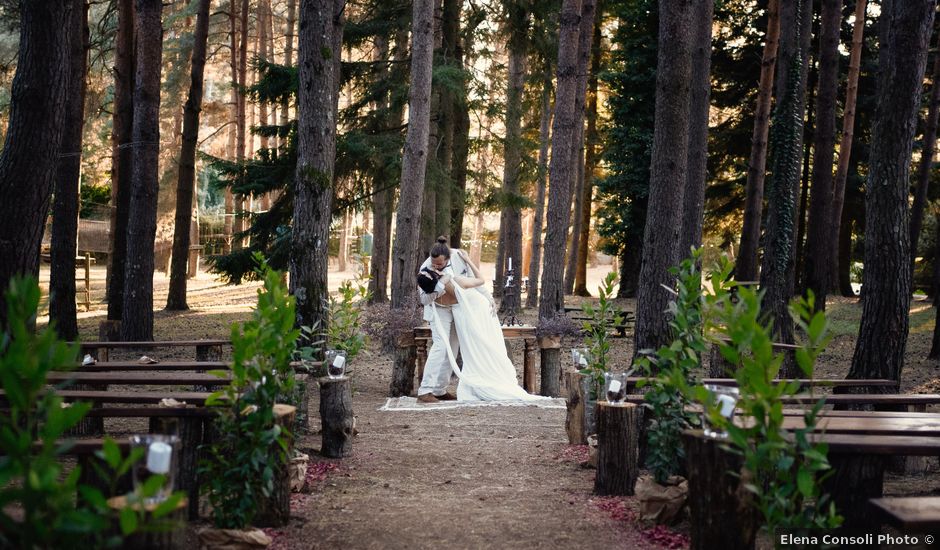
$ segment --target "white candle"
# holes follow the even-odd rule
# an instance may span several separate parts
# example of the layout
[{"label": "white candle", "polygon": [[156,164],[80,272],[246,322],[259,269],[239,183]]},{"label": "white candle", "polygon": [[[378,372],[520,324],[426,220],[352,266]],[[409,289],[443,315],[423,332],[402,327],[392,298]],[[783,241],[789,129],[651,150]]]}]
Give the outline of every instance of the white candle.
[{"label": "white candle", "polygon": [[334,360],[333,362],[333,366],[338,368],[342,368],[344,366],[345,362],[345,357],[341,355],[337,355]]},{"label": "white candle", "polygon": [[510,256],[508,259],[508,270],[512,270],[512,259]]},{"label": "white candle", "polygon": [[619,392],[622,386],[622,385],[620,381],[615,379],[616,380],[611,380],[610,384],[609,385],[608,391],[614,393]]},{"label": "white candle", "polygon": [[717,401],[720,405],[720,413],[723,417],[728,418],[732,416],[736,401],[732,396],[724,394],[717,396]]},{"label": "white candle", "polygon": [[150,444],[147,457],[147,467],[152,473],[159,474],[165,474],[169,472],[172,452],[172,448],[166,443],[157,441]]}]

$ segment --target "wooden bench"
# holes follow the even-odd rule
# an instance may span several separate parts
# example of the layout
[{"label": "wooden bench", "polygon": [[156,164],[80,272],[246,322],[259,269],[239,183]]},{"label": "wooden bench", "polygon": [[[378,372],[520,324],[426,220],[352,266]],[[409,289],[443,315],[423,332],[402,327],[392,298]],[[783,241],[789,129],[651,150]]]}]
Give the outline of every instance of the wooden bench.
[{"label": "wooden bench", "polygon": [[[57,389],[52,391],[66,402],[83,401],[90,401],[100,404],[146,404],[157,405],[164,399],[172,399],[189,404],[202,406],[211,394],[207,392],[175,391],[168,392],[160,391],[127,391],[79,390]],[[0,390],[0,403],[6,404],[6,390]],[[88,414],[94,416],[94,408]]]},{"label": "wooden bench", "polygon": [[[535,353],[538,348],[534,326],[502,326],[504,339],[508,340],[517,339],[522,339],[524,343],[523,364],[523,387],[528,392],[533,394],[536,390]],[[413,332],[416,351],[416,366],[418,386],[420,386],[427,358],[428,348],[428,341],[432,339],[430,326],[415,327]]]},{"label": "wooden bench", "polygon": [[[940,394],[840,394],[810,395],[802,394],[798,395],[781,397],[781,401],[786,405],[811,405],[821,400],[827,405],[865,405],[899,407],[906,407],[911,411],[916,411],[924,408],[928,405],[935,405],[940,404]],[[630,394],[625,397],[624,402],[640,404],[644,402],[644,395]]]},{"label": "wooden bench", "polygon": [[[82,372],[112,372],[123,371],[146,372],[175,371],[193,371],[202,372],[212,370],[227,370],[231,368],[231,362],[219,361],[162,361],[155,363],[141,363],[137,361],[108,361],[85,365],[77,365],[76,370]],[[307,373],[318,370],[324,364],[321,360],[306,363],[298,362],[290,362],[296,373]]]},{"label": "wooden bench", "polygon": [[[802,378],[798,379],[775,379],[771,382],[775,384],[782,382],[795,382],[799,384],[801,388],[838,387],[896,387],[897,383],[893,380],[885,379],[807,379]],[[700,381],[703,384],[727,386],[738,386],[737,380],[733,378],[705,378]],[[626,380],[628,387],[636,387],[637,383],[644,380],[651,380],[647,377],[628,377]]]},{"label": "wooden bench", "polygon": [[202,340],[160,341],[139,341],[135,342],[121,341],[89,341],[80,343],[81,352],[91,354],[100,361],[108,361],[109,350],[116,349],[135,350],[163,348],[195,347],[195,361],[209,361],[221,359],[222,347],[231,345],[231,341],[227,339],[204,339]]},{"label": "wooden bench", "polygon": [[887,497],[870,499],[869,503],[876,516],[886,523],[900,530],[910,532],[930,532],[940,529],[940,497],[932,496],[922,496],[918,497]]},{"label": "wooden bench", "polygon": [[226,385],[232,380],[228,378],[221,378],[211,374],[189,373],[141,372],[95,372],[68,371],[64,372],[49,372],[47,378],[48,383],[74,383],[93,386],[124,385],[160,385],[173,386],[177,385],[198,386],[221,386]]}]

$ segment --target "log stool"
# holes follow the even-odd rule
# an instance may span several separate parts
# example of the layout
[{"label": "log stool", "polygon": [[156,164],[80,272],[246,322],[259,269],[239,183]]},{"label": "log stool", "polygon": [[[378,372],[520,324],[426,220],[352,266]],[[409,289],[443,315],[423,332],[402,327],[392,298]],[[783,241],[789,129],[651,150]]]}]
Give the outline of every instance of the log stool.
[{"label": "log stool", "polygon": [[354,420],[349,378],[345,377],[333,379],[326,377],[319,379],[320,389],[320,402],[319,409],[321,420],[321,431],[322,435],[321,454],[326,457],[335,458],[341,458],[349,455],[352,450],[352,440],[354,425]]},{"label": "log stool", "polygon": [[274,481],[272,494],[262,501],[258,515],[255,520],[255,525],[261,527],[279,527],[287,524],[290,517],[290,460],[293,456],[294,444],[294,435],[291,428],[295,425],[296,407],[284,404],[274,404],[275,422],[287,436],[286,460],[278,463],[273,477]]},{"label": "log stool", "polygon": [[606,402],[598,402],[596,408],[596,417],[598,444],[597,474],[595,479],[594,492],[600,495],[633,495],[639,470],[638,457],[638,444],[643,412],[641,407],[630,403],[613,404]]},{"label": "log stool", "polygon": [[[183,498],[177,505],[175,510],[159,519],[147,518],[148,523],[153,522],[159,522],[156,529],[136,532],[125,538],[123,547],[146,550],[172,550],[182,547],[182,537],[185,526],[185,511],[188,507],[187,499]],[[116,496],[107,500],[108,506],[119,513],[123,510],[132,506],[139,512],[142,505],[146,514],[150,514],[157,508],[158,504],[128,503],[126,496]]]}]

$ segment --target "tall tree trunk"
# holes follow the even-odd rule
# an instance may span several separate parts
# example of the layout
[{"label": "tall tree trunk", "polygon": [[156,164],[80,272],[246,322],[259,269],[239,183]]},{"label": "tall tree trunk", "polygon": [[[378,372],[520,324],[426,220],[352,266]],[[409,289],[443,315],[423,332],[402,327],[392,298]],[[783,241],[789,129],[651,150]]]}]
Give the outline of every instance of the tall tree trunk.
[{"label": "tall tree trunk", "polygon": [[618,292],[618,298],[635,298],[638,292],[640,271],[642,260],[642,236],[634,243],[627,243],[620,258],[620,280]]},{"label": "tall tree trunk", "polygon": [[794,218],[797,230],[794,246],[795,251],[794,272],[794,287],[796,293],[802,293],[801,279],[803,272],[804,249],[809,198],[811,166],[815,133],[815,93],[818,74],[812,55],[808,54],[805,58],[809,67],[807,89],[808,97],[806,101],[806,121],[803,128],[803,157],[799,190],[800,199],[798,206],[794,211]]},{"label": "tall tree trunk", "polygon": [[803,287],[815,293],[815,305],[818,310],[824,310],[830,277],[828,271],[832,265],[830,231],[832,224],[833,163],[835,139],[835,117],[839,70],[839,52],[842,0],[822,0],[819,77],[817,100],[812,188],[804,265]]},{"label": "tall tree trunk", "polygon": [[[451,88],[444,86],[441,90],[440,121],[439,125],[441,136],[438,158],[441,170],[441,189],[436,199],[437,214],[436,216],[437,234],[449,236],[452,229],[452,217],[454,194],[454,181],[455,133],[458,125],[456,120],[458,107],[457,102],[457,95]],[[460,39],[460,15],[462,0],[443,0],[441,29],[442,41],[442,61],[454,71],[462,70],[461,60],[458,56]],[[459,248],[459,242],[452,245]]]},{"label": "tall tree trunk", "polygon": [[[258,21],[258,56],[264,61],[271,61],[271,56],[268,50],[268,13],[270,6],[270,0],[260,0],[257,13]],[[258,103],[258,123],[261,127],[268,125],[268,106],[266,102],[262,101]],[[260,147],[266,150],[269,146],[269,138],[264,135],[260,136]],[[259,73],[255,72],[257,78]]]},{"label": "tall tree trunk", "polygon": [[[237,76],[238,87],[236,97],[237,114],[236,123],[236,160],[239,165],[239,172],[244,175],[244,164],[248,149],[247,106],[246,95],[242,90],[246,89],[248,68],[247,59],[248,45],[250,38],[249,15],[249,0],[242,0],[241,7],[239,11],[239,29],[240,39],[238,47]],[[247,197],[240,195],[234,195],[234,235],[233,248],[240,249],[246,244],[242,233],[246,230],[246,215]]]},{"label": "tall tree trunk", "polygon": [[113,91],[112,137],[111,200],[110,235],[107,282],[108,320],[119,321],[123,313],[123,294],[126,269],[127,231],[132,177],[133,149],[127,145],[132,141],[133,121],[133,95],[135,56],[134,45],[135,41],[134,0],[117,0],[117,30],[115,38],[114,80]]},{"label": "tall tree trunk", "polygon": [[[555,111],[552,129],[551,147],[552,153],[549,172],[549,195],[546,222],[547,229],[543,253],[543,265],[539,305],[539,319],[548,319],[563,310],[564,302],[563,282],[565,251],[571,207],[571,187],[577,170],[573,163],[579,124],[583,125],[577,109],[576,99],[578,83],[578,49],[581,18],[593,16],[593,0],[587,0],[582,7],[582,0],[563,0],[560,17],[559,46]],[[583,7],[590,7],[590,13],[582,13]]]},{"label": "tall tree trunk", "polygon": [[454,132],[454,144],[452,176],[453,180],[451,207],[451,218],[450,241],[452,247],[463,248],[463,240],[467,179],[468,173],[467,166],[469,154],[469,142],[470,120],[469,111],[464,103],[456,110]]},{"label": "tall tree trunk", "polygon": [[841,294],[846,297],[856,297],[851,282],[852,235],[853,224],[857,224],[858,220],[853,217],[851,209],[843,209],[839,232],[838,253],[838,288]]},{"label": "tall tree trunk", "polygon": [[768,0],[767,13],[768,21],[762,60],[755,117],[747,176],[745,206],[742,233],[735,268],[735,278],[739,281],[755,281],[758,277],[758,251],[759,247],[768,143],[768,136],[776,60],[778,48],[780,28],[778,0]]},{"label": "tall tree trunk", "polygon": [[342,221],[339,239],[338,262],[338,270],[342,272],[346,271],[348,260],[349,234],[350,228],[350,214],[349,209],[344,209],[342,213]]},{"label": "tall tree trunk", "polygon": [[58,334],[62,339],[75,340],[78,336],[76,301],[75,260],[77,252],[77,243],[82,143],[88,43],[87,1],[74,2],[70,13],[69,32],[70,78],[68,82],[65,120],[54,186],[53,219],[51,242],[50,296],[49,307],[50,319],[55,322]]},{"label": "tall tree trunk", "polygon": [[[378,168],[376,177],[372,180],[373,192],[373,242],[370,262],[369,299],[370,304],[387,302],[388,267],[390,247],[392,212],[394,201],[394,186],[389,182],[393,181],[386,162],[382,167]],[[389,47],[387,39],[383,36],[377,36],[372,61],[382,62],[387,59]],[[397,121],[390,114],[377,131],[385,131],[392,124],[401,125],[401,117],[399,113]],[[377,110],[390,110],[390,99],[387,93],[373,106]],[[400,44],[403,33],[399,33],[395,47],[396,61],[401,53],[408,49]],[[381,73],[381,78],[387,79],[389,74],[388,67]],[[407,34],[402,40],[407,41]]]},{"label": "tall tree trunk", "polygon": [[591,49],[591,68],[588,83],[588,93],[586,107],[587,125],[585,139],[585,154],[582,185],[581,186],[581,222],[578,240],[573,294],[584,297],[592,296],[586,286],[587,265],[589,258],[589,242],[591,223],[593,192],[593,183],[599,160],[597,148],[599,141],[597,126],[598,104],[598,75],[601,69],[602,38],[603,0],[600,0],[597,7],[598,23],[594,26]]},{"label": "tall tree trunk", "polygon": [[689,130],[692,66],[691,4],[678,0],[661,0],[660,5],[660,22],[656,87],[655,127],[652,150],[649,199],[643,242],[643,248],[636,308],[635,350],[656,349],[667,343],[670,332],[667,316],[663,314],[672,296],[668,289],[674,286],[675,276],[668,272],[677,262],[682,215],[677,206],[683,204],[683,188],[687,181]]},{"label": "tall tree trunk", "polygon": [[550,64],[546,62],[545,73],[542,84],[539,139],[540,147],[537,163],[535,208],[531,242],[532,250],[530,261],[528,287],[526,306],[533,309],[538,305],[539,291],[539,274],[542,256],[542,233],[545,208],[546,180],[548,173],[548,157],[550,141],[550,127],[552,119],[552,81]]},{"label": "tall tree trunk", "polygon": [[686,257],[692,247],[700,247],[702,243],[704,197],[707,178],[708,138],[710,106],[710,77],[714,0],[705,0],[694,3],[692,32],[693,32],[691,103],[690,108],[687,183],[684,195],[682,226],[678,251],[678,260]]},{"label": "tall tree trunk", "polygon": [[210,0],[200,0],[197,14],[191,65],[191,85],[187,101],[184,107],[184,116],[182,136],[182,145],[179,164],[174,235],[170,281],[166,309],[171,310],[188,310],[186,295],[187,289],[187,266],[190,244],[190,228],[193,215],[193,200],[195,184],[195,159],[197,147],[200,114],[203,95],[203,86],[208,34]]},{"label": "tall tree trunk", "polygon": [[[231,75],[231,91],[230,95],[231,125],[229,132],[229,160],[237,160],[238,151],[239,91],[238,87],[239,83],[238,42],[239,7],[241,0],[230,0],[229,18],[230,26],[229,38],[230,54],[229,60]],[[236,200],[231,190],[228,186],[225,190],[225,215],[223,232],[225,239],[223,250],[224,254],[231,254],[234,244]]]},{"label": "tall tree trunk", "polygon": [[[287,0],[287,13],[284,33],[285,37],[284,60],[285,66],[291,67],[293,64],[294,41],[296,22],[296,8],[297,0]],[[289,101],[285,99],[281,106],[280,121],[280,125],[286,126],[290,119],[289,110]]]},{"label": "tall tree trunk", "polygon": [[583,0],[578,43],[577,82],[575,105],[575,116],[577,121],[576,138],[573,148],[573,173],[571,182],[569,203],[574,202],[574,218],[571,224],[571,233],[568,243],[566,259],[567,263],[563,283],[563,292],[568,295],[573,293],[574,281],[581,222],[581,201],[584,179],[584,125],[588,82],[594,32],[597,22],[597,0]]},{"label": "tall tree trunk", "polygon": [[[923,218],[923,214],[926,206],[930,174],[936,152],[936,144],[938,121],[940,114],[940,50],[938,50],[934,64],[932,79],[930,101],[924,128],[921,158],[917,171],[916,190],[911,212],[910,235],[912,272],[913,274],[913,264],[917,256],[919,239]],[[937,44],[940,45],[940,34],[938,34]]]},{"label": "tall tree trunk", "polygon": [[122,338],[128,341],[147,341],[153,339],[153,300],[154,240],[156,235],[160,130],[159,126],[160,82],[162,59],[162,47],[161,0],[136,0],[135,24],[137,29],[133,135],[133,181],[130,200],[127,245],[127,255],[122,322]]},{"label": "tall tree trunk", "polygon": [[335,156],[335,80],[338,76],[334,59],[334,0],[303,0],[300,5],[300,31],[298,39],[299,85],[298,102],[297,165],[295,175],[295,192],[290,259],[290,291],[297,301],[296,326],[316,327],[319,332],[326,333],[328,319],[326,314],[328,257],[327,250],[331,218],[333,191],[332,187]]},{"label": "tall tree trunk", "polygon": [[392,258],[392,293],[391,308],[396,309],[405,309],[415,294],[417,269],[415,252],[419,245],[418,239],[422,197],[424,190],[429,137],[431,78],[433,62],[434,0],[414,0],[413,5],[411,75],[409,94],[408,125],[402,160],[401,186],[396,229]]},{"label": "tall tree trunk", "polygon": [[[523,158],[522,124],[524,83],[525,83],[528,34],[528,12],[520,2],[508,2],[504,4],[509,12],[507,28],[510,33],[505,126],[506,130],[504,145],[504,164],[502,188],[504,201],[501,219],[504,234],[503,253],[497,272],[496,284],[501,290],[504,285],[508,259],[512,259],[517,275],[522,272],[521,182],[520,184]],[[517,276],[513,288],[515,304],[519,304],[520,292],[519,277]]]},{"label": "tall tree trunk", "polygon": [[[882,23],[880,27],[879,75],[875,117],[872,130],[872,149],[865,192],[866,208],[865,247],[865,289],[862,295],[863,313],[849,379],[882,378],[900,381],[909,326],[911,275],[908,205],[910,160],[928,48],[937,0],[884,0],[882,4]],[[881,389],[857,388],[859,392],[867,393]]]},{"label": "tall tree trunk", "polygon": [[[426,160],[427,164],[421,215],[419,245],[416,251],[416,262],[419,266],[428,256],[430,248],[440,234],[437,231],[437,197],[442,191],[442,170],[437,158],[441,145],[441,105],[442,85],[434,85],[432,79],[432,89],[429,125],[429,150]],[[434,29],[433,33],[434,57],[440,59],[442,42],[441,24],[442,18],[442,0],[435,0],[434,7]]]},{"label": "tall tree trunk", "polygon": [[[768,196],[768,214],[763,259],[760,274],[760,288],[765,291],[761,308],[772,319],[775,341],[789,343],[793,342],[793,327],[787,307],[794,292],[794,232],[795,210],[800,181],[803,144],[803,120],[805,109],[806,73],[801,43],[809,30],[806,21],[812,18],[812,0],[800,0],[793,3],[782,3],[780,9],[780,39],[776,90],[778,98],[773,117],[772,140],[773,149],[772,174]],[[794,365],[789,360],[784,367],[784,376],[794,376]]]},{"label": "tall tree trunk", "polygon": [[[864,34],[867,0],[856,0],[855,18],[849,64],[843,113],[843,123],[836,174],[833,181],[833,192],[830,234],[832,251],[830,256],[833,262],[830,269],[832,289],[839,288],[844,295],[846,288],[840,282],[840,273],[849,273],[849,264],[836,263],[842,261],[840,231],[847,226],[841,222],[850,160],[854,136],[855,111]],[[849,285],[848,291],[853,294]]]}]

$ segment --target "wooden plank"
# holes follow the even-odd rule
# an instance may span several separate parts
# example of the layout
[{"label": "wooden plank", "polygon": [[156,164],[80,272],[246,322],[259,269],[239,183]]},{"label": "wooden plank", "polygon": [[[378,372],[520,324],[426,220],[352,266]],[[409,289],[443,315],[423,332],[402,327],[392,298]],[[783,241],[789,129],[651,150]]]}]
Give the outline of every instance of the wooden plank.
[{"label": "wooden plank", "polygon": [[[867,405],[927,405],[940,404],[940,395],[936,394],[842,394],[813,396],[802,394],[793,396],[785,396],[780,399],[786,405],[811,405],[821,400],[828,405],[842,404]],[[632,394],[625,397],[625,402],[638,403],[643,402],[643,395]]]},{"label": "wooden plank", "polygon": [[[170,361],[154,363],[140,363],[136,361],[107,361],[88,365],[77,366],[77,370],[83,372],[139,371],[143,372],[176,371],[205,371],[219,369],[226,370],[231,368],[231,362],[223,361]],[[305,373],[317,369],[322,366],[322,361],[308,362],[309,367],[301,362],[290,362],[296,372]]]},{"label": "wooden plank", "polygon": [[94,341],[80,342],[80,346],[83,351],[101,348],[117,349],[136,348],[181,347],[210,346],[231,346],[231,340],[227,339],[205,339],[203,340],[158,341],[139,341],[135,342],[121,341]]},{"label": "wooden plank", "polygon": [[202,406],[181,406],[167,407],[147,405],[146,406],[124,407],[107,407],[93,408],[88,412],[88,416],[111,418],[135,418],[190,417],[206,417],[214,414],[213,409]]},{"label": "wooden plank", "polygon": [[[902,435],[933,436],[940,436],[940,415],[935,415],[928,419],[904,417],[885,418],[881,417],[864,418],[856,417],[828,417],[824,416],[818,419],[814,429],[832,434]],[[804,429],[805,423],[803,417],[793,416],[784,416],[783,429],[789,430]],[[746,420],[742,419],[741,424],[747,424]]]},{"label": "wooden plank", "polygon": [[232,381],[228,378],[220,378],[213,375],[189,373],[130,372],[49,372],[46,380],[50,383],[70,382],[86,384],[149,385],[193,385],[216,386],[225,385]]},{"label": "wooden plank", "polygon": [[[829,453],[842,454],[904,456],[940,456],[940,438],[928,436],[875,435],[853,434],[813,433],[808,435],[808,440],[814,443],[826,443],[829,448]],[[787,436],[792,439],[792,434]]]},{"label": "wooden plank", "polygon": [[[516,339],[535,338],[536,334],[536,327],[532,326],[518,325],[520,326],[502,326],[503,335],[505,339]],[[431,330],[429,326],[414,327],[414,339],[431,339]]]},{"label": "wooden plank", "polygon": [[[929,413],[914,411],[883,411],[829,410],[825,409],[819,412],[821,416],[830,417],[869,418],[940,418],[940,413]],[[784,409],[782,413],[786,416],[798,416],[802,417],[807,411],[806,409]]]},{"label": "wooden plank", "polygon": [[[55,390],[55,394],[60,396],[66,401],[95,401],[100,403],[119,404],[158,404],[164,399],[174,399],[188,404],[203,405],[210,394],[209,392],[164,392],[156,391],[126,392],[91,390]],[[0,400],[5,401],[5,390],[0,390]]]},{"label": "wooden plank", "polygon": [[905,530],[928,531],[940,528],[940,497],[930,496],[920,497],[890,497],[870,499],[869,503],[887,523],[899,529]]},{"label": "wooden plank", "polygon": [[[895,381],[887,379],[804,379],[774,379],[772,383],[789,382],[796,382],[805,387],[893,387],[897,385]],[[705,384],[732,386],[738,386],[738,381],[732,378],[704,378],[701,382]],[[627,382],[628,386],[635,386],[640,380],[649,380],[645,377],[628,377]]]}]

